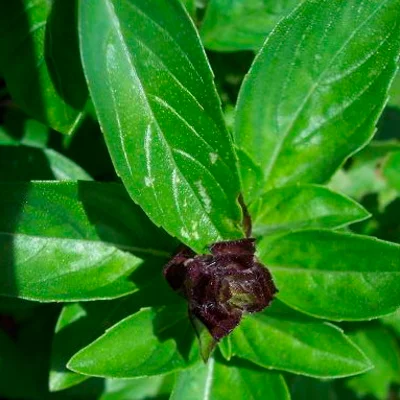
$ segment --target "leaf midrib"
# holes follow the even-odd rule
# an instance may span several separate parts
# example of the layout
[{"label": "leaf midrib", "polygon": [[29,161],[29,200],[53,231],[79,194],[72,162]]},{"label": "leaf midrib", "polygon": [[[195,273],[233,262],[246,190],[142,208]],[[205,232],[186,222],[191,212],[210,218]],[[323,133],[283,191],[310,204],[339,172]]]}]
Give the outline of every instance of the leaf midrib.
[{"label": "leaf midrib", "polygon": [[[359,25],[350,35],[339,49],[333,56],[328,64],[319,75],[317,79],[305,96],[304,100],[296,111],[293,118],[288,127],[281,136],[281,140],[277,144],[271,157],[271,160],[267,168],[264,172],[264,181],[267,182],[277,161],[279,155],[285,143],[290,132],[294,126],[303,111],[305,106],[321,82],[325,74],[329,69],[337,58],[347,46],[351,42],[355,36],[383,7],[383,6],[387,4],[389,0],[385,0]],[[279,107],[278,105],[277,111]]]},{"label": "leaf midrib", "polygon": [[[146,102],[146,106],[147,110],[151,116],[151,122],[154,123],[156,132],[162,143],[170,159],[173,160],[175,166],[181,177],[186,183],[187,187],[191,190],[192,194],[197,200],[200,206],[210,223],[218,233],[221,238],[224,236],[217,226],[212,221],[208,213],[203,206],[202,200],[184,175],[180,170],[173,156],[171,149],[162,132],[163,132],[158,123],[157,119],[153,110],[147,94],[142,84],[142,81],[133,65],[129,55],[129,51],[127,50],[127,46],[121,34],[120,26],[117,15],[115,12],[114,7],[109,0],[106,0],[106,4],[112,23],[116,30],[119,39],[124,49],[124,54],[129,65],[136,75],[138,79],[139,89]],[[121,144],[125,157],[126,161],[130,166],[127,154],[123,140],[121,140]],[[181,213],[178,213],[180,217],[183,226],[187,227],[182,218]],[[152,192],[157,193],[154,189]],[[158,199],[157,201],[159,205]]]}]

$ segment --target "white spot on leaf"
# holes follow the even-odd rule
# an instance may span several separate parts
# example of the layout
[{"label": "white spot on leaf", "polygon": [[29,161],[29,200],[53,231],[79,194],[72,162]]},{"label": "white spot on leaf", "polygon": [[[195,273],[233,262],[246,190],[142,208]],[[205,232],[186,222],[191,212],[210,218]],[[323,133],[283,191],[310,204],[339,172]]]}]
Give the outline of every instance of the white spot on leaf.
[{"label": "white spot on leaf", "polygon": [[210,161],[213,164],[215,164],[218,158],[219,157],[217,153],[209,153]]},{"label": "white spot on leaf", "polygon": [[205,187],[203,185],[201,181],[196,181],[195,184],[197,187],[198,188],[201,199],[207,213],[210,213],[211,209],[212,202],[211,199],[208,194]]}]

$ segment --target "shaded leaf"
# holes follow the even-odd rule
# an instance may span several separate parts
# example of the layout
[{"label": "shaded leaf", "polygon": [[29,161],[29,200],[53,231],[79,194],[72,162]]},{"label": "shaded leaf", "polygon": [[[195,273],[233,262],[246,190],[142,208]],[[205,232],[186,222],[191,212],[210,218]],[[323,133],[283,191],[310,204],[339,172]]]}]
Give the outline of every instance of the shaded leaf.
[{"label": "shaded leaf", "polygon": [[300,4],[301,0],[278,0],[274,1],[262,0],[243,1],[227,0],[214,0],[209,3],[201,28],[201,37],[206,48],[217,51],[258,50],[265,40],[268,35],[279,21],[283,17],[290,13],[295,6]]},{"label": "shaded leaf", "polygon": [[390,90],[389,105],[399,108],[400,108],[400,73],[398,72],[393,82]]},{"label": "shaded leaf", "polygon": [[355,377],[348,381],[348,386],[354,390],[360,397],[367,395],[372,395],[381,400],[389,399],[389,388],[392,383],[400,383],[400,359],[399,348],[393,336],[382,327],[369,327],[356,331],[350,335],[351,339],[362,349],[374,365],[374,368],[361,376]]},{"label": "shaded leaf", "polygon": [[250,206],[249,210],[253,218],[253,231],[255,235],[265,235],[280,232],[309,228],[339,228],[347,225],[351,223],[358,222],[369,217],[369,213],[361,206],[349,198],[334,192],[325,187],[314,185],[296,185],[275,189],[267,192]]},{"label": "shaded leaf", "polygon": [[158,375],[183,369],[193,365],[199,358],[198,350],[193,345],[193,331],[187,316],[186,305],[182,303],[180,307],[160,309],[146,308],[131,316],[126,318],[106,331],[105,334],[73,356],[67,365],[69,369],[79,373],[95,376],[121,378],[129,378],[145,376]]},{"label": "shaded leaf", "polygon": [[200,253],[207,244],[223,239],[235,239],[243,236],[240,226],[241,214],[237,200],[240,191],[232,143],[224,123],[219,102],[212,80],[212,75],[196,32],[182,5],[176,0],[166,2],[130,0],[115,1],[109,0],[90,0],[80,2],[80,41],[84,68],[93,100],[115,167],[135,202],[140,204],[153,221]]},{"label": "shaded leaf", "polygon": [[400,305],[400,245],[365,236],[333,232],[325,230],[309,230],[296,232],[280,237],[273,241],[263,240],[259,245],[260,258],[270,269],[279,290],[278,298],[292,307],[313,316],[335,320],[363,320],[379,317],[394,312]]},{"label": "shaded leaf", "polygon": [[[124,318],[136,312],[143,306],[158,306],[167,305],[172,308],[180,299],[170,290],[161,273],[157,263],[146,265],[143,278],[149,286],[133,294],[116,300],[65,305],[58,320],[53,341],[49,382],[49,386],[52,391],[59,391],[79,383],[88,378],[88,376],[79,374],[67,369],[66,366],[70,358],[82,348],[87,346],[100,336],[107,330]],[[156,291],[157,296],[153,296]]]},{"label": "shaded leaf", "polygon": [[180,372],[177,376],[176,383],[170,398],[172,400],[184,400],[188,399],[195,400],[230,400],[233,398],[251,400],[266,399],[270,398],[275,400],[289,400],[290,396],[284,380],[282,376],[274,372],[266,371],[249,364],[239,362],[227,364],[221,361],[215,361],[212,357],[207,364],[200,364],[190,369]]},{"label": "shaded leaf", "polygon": [[43,149],[35,147],[21,146],[0,146],[0,181],[6,182],[38,180],[90,180],[92,179],[82,168],[66,157],[52,149]]},{"label": "shaded leaf", "polygon": [[386,316],[382,318],[382,322],[386,325],[392,328],[396,333],[399,338],[400,336],[400,310],[399,308],[396,312],[390,315]]},{"label": "shaded leaf", "polygon": [[[3,261],[3,270],[0,276],[0,293],[4,295],[47,301],[71,301],[75,300],[118,297],[132,292],[137,289],[140,279],[135,279],[135,283],[127,279],[129,274],[149,257],[156,257],[160,269],[169,253],[175,245],[165,234],[156,228],[129,198],[121,185],[86,182],[74,183],[39,182],[28,184],[0,184],[0,223],[1,257]],[[119,250],[113,245],[118,245],[127,248],[140,257]],[[166,238],[159,242],[155,248],[152,245],[157,238]]]},{"label": "shaded leaf", "polygon": [[[399,26],[400,16],[400,3],[396,0],[377,2],[373,0],[352,0],[344,2],[320,1],[309,0],[305,2],[293,13],[281,22],[269,37],[256,59],[242,86],[237,109],[235,133],[235,141],[264,171],[264,188],[271,188],[288,184],[304,182],[322,183],[328,180],[345,159],[365,145],[373,135],[376,122],[385,104],[389,85],[396,71],[400,44]],[[246,196],[249,188],[245,188]]]},{"label": "shaded leaf", "polygon": [[56,0],[52,2],[45,0],[18,0],[10,2],[3,0],[0,5],[2,12],[0,16],[1,33],[0,38],[0,66],[7,84],[8,89],[13,99],[24,111],[62,133],[71,133],[84,117],[84,108],[88,96],[79,56],[77,32],[76,27],[76,1],[68,1]]}]

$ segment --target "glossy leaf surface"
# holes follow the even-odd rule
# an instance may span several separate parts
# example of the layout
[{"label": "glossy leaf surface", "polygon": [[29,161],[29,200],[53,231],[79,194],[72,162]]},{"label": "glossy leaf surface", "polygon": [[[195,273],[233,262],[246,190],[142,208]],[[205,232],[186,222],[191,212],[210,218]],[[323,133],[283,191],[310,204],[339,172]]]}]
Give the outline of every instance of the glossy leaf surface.
[{"label": "glossy leaf surface", "polygon": [[358,374],[370,369],[372,365],[364,355],[343,333],[340,329],[330,324],[313,320],[302,319],[301,315],[293,317],[282,315],[275,315],[267,312],[245,318],[237,329],[232,333],[232,343],[233,353],[240,357],[245,358],[263,367],[283,370],[294,373],[321,378],[335,378]]},{"label": "glossy leaf surface", "polygon": [[158,309],[146,308],[120,322],[107,330],[105,334],[73,356],[67,365],[70,369],[79,373],[96,376],[119,378],[127,378],[156,375],[175,371],[186,368],[198,361],[199,357],[198,349],[192,346],[194,337],[192,328],[187,316],[186,304],[182,303],[180,308],[168,309]]},{"label": "glossy leaf surface", "polygon": [[361,320],[374,318],[394,312],[400,305],[400,245],[364,236],[320,230],[308,230],[291,233],[281,237],[272,242],[264,240],[259,245],[260,258],[269,268],[280,291],[278,298],[292,307],[313,316],[334,320]]},{"label": "glossy leaf surface", "polygon": [[85,73],[96,110],[116,169],[134,201],[140,204],[153,221],[197,251],[202,252],[205,246],[222,238],[229,239],[239,238],[243,235],[240,227],[241,215],[237,200],[240,191],[231,139],[224,124],[219,102],[212,80],[212,75],[196,32],[182,5],[176,0],[166,2],[135,0],[91,0],[80,2],[80,31],[81,49]]},{"label": "glossy leaf surface", "polygon": [[209,3],[205,17],[201,26],[201,37],[206,48],[217,51],[258,50],[264,42],[267,36],[279,21],[283,17],[290,13],[295,6],[300,4],[301,0],[278,0],[274,1],[262,0],[243,1],[227,0],[214,0]]},{"label": "glossy leaf surface", "polygon": [[357,331],[350,335],[353,341],[361,348],[374,364],[375,368],[360,376],[355,377],[348,381],[348,385],[361,397],[368,395],[372,395],[381,400],[388,399],[390,385],[396,383],[400,383],[400,360],[399,347],[396,342],[394,337],[387,331],[383,328],[378,326],[372,327]]},{"label": "glossy leaf surface", "polygon": [[[2,255],[4,266],[0,278],[0,294],[44,301],[68,301],[84,299],[109,298],[121,296],[137,289],[136,284],[128,280],[127,276],[149,256],[158,258],[160,269],[169,253],[174,247],[174,243],[151,223],[138,207],[134,206],[121,185],[84,182],[78,183],[63,183],[40,182],[28,184],[1,184],[0,215],[0,232]],[[151,247],[157,237],[167,239],[160,241],[160,247],[155,249]],[[114,245],[130,250],[138,256],[118,250]]]},{"label": "glossy leaf surface", "polygon": [[0,17],[1,34],[0,39],[0,68],[3,72],[9,90],[13,99],[24,111],[62,133],[72,133],[84,116],[84,109],[88,94],[79,58],[78,41],[76,29],[76,0],[67,1],[57,0],[51,2],[44,0],[18,0],[10,2],[6,0],[1,0],[0,5],[2,11]]},{"label": "glossy leaf surface", "polygon": [[400,3],[396,0],[387,0],[379,2],[372,0],[353,0],[342,2],[326,0],[311,0],[305,2],[288,17],[282,20],[263,46],[242,86],[237,109],[235,136],[236,144],[245,151],[264,171],[264,188],[271,188],[288,184],[304,182],[323,183],[330,177],[346,158],[358,150],[370,140],[375,130],[375,124],[385,104],[389,85],[396,71],[400,44],[399,26],[400,16]]},{"label": "glossy leaf surface", "polygon": [[281,232],[310,228],[338,228],[368,218],[369,214],[364,208],[349,198],[334,192],[324,187],[315,185],[296,185],[276,189],[269,191],[250,205],[249,211],[253,218],[253,233],[258,236]]},{"label": "glossy leaf surface", "polygon": [[233,363],[227,364],[218,360],[210,359],[207,364],[201,364],[187,370],[180,372],[176,379],[176,382],[170,400],[185,400],[190,398],[192,400],[231,400],[232,398],[254,400],[260,399],[289,400],[290,396],[283,377],[277,373],[263,370],[248,363]]}]

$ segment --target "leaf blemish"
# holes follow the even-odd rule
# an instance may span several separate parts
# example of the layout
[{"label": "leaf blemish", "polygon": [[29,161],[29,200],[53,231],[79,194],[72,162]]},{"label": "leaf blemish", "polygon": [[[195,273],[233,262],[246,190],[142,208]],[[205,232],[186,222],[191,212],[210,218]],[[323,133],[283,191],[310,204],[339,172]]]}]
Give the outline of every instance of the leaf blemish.
[{"label": "leaf blemish", "polygon": [[211,164],[215,164],[217,162],[218,158],[219,157],[217,153],[209,153],[210,160]]},{"label": "leaf blemish", "polygon": [[201,181],[196,181],[195,184],[197,187],[198,188],[201,199],[207,213],[210,213],[211,209],[211,203],[212,205],[211,199],[208,194],[205,187],[203,185]]}]

